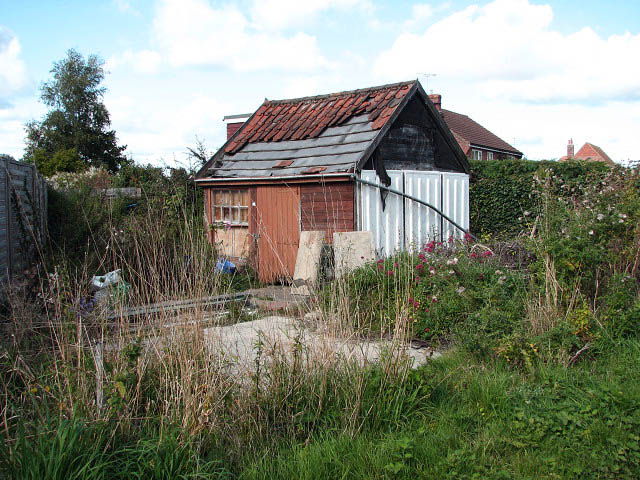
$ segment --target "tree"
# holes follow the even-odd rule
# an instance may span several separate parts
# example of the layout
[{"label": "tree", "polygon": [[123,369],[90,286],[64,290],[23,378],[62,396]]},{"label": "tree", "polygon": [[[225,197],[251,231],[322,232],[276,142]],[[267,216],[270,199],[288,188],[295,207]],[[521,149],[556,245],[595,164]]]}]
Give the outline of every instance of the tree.
[{"label": "tree", "polygon": [[[41,101],[51,109],[41,121],[32,121],[26,124],[26,142],[25,159],[36,163],[47,159],[49,164],[54,165],[58,163],[68,168],[79,166],[89,166],[102,167],[115,172],[125,160],[123,153],[127,146],[118,146],[115,131],[110,129],[111,123],[109,113],[102,101],[106,88],[100,86],[105,77],[104,61],[95,55],[89,55],[86,60],[77,50],[72,49],[67,52],[67,57],[59,62],[55,62],[51,71],[52,79],[41,86]],[[80,161],[53,162],[54,155],[62,150],[68,152],[62,155],[71,161],[70,150],[74,150]]]}]

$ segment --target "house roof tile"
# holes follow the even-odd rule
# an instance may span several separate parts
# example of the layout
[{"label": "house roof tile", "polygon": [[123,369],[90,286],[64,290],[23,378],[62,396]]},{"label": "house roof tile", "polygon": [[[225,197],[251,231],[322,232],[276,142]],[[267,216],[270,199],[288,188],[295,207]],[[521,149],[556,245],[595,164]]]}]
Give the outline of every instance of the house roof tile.
[{"label": "house roof tile", "polygon": [[287,141],[285,140],[300,140],[318,137],[325,129],[342,125],[351,118],[367,114],[374,130],[382,128],[415,82],[411,81],[377,87],[318,96],[274,101],[266,100],[235,137],[225,146],[225,153],[234,154],[250,143]]},{"label": "house roof tile", "polygon": [[468,116],[447,110],[443,109],[441,111],[447,125],[456,136],[462,138],[472,145],[510,152],[517,155],[522,156],[522,153],[500,138],[473,120]]}]

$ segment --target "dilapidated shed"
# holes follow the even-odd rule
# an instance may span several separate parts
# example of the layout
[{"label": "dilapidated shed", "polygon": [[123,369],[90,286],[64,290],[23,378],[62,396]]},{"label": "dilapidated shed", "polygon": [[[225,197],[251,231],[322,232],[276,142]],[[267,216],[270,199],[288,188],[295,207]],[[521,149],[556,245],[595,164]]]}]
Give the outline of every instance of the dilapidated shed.
[{"label": "dilapidated shed", "polygon": [[[295,264],[300,232],[307,230],[326,231],[326,242],[331,243],[333,232],[373,230],[378,254],[385,255],[396,249],[419,245],[433,239],[462,234],[445,217],[464,229],[468,227],[468,160],[418,80],[325,95],[274,101],[266,100],[230,137],[225,144],[198,172],[196,182],[204,188],[206,217],[211,241],[217,243],[225,255],[251,258],[263,282],[291,278]],[[407,194],[403,196],[369,185],[372,183]],[[433,208],[411,201],[408,195],[428,202]]]}]

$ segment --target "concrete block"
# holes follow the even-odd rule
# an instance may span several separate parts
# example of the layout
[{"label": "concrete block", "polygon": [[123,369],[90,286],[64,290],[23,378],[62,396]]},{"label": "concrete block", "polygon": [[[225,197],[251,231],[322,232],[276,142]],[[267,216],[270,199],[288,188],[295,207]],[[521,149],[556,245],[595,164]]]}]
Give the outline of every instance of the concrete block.
[{"label": "concrete block", "polygon": [[376,259],[373,237],[373,233],[369,231],[358,231],[354,232],[337,232],[333,234],[333,240],[335,264],[335,275],[338,279],[345,274]]},{"label": "concrete block", "polygon": [[325,233],[321,231],[302,231],[300,234],[299,244],[292,286],[291,293],[295,295],[310,295],[312,290],[317,286],[321,258],[322,246]]}]

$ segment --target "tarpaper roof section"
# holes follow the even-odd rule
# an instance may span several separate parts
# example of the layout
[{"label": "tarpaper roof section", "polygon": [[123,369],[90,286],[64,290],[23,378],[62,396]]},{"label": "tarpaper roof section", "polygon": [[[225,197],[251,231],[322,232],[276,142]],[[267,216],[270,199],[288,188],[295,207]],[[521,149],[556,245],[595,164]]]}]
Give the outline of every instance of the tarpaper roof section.
[{"label": "tarpaper roof section", "polygon": [[468,116],[447,110],[443,109],[441,111],[447,125],[457,138],[461,137],[470,144],[511,153],[522,156],[522,153],[500,138],[473,120]]},{"label": "tarpaper roof section", "polygon": [[389,85],[303,98],[273,101],[266,100],[252,116],[214,156],[198,176],[231,177],[276,177],[320,173],[324,174],[353,172],[361,159],[417,81],[411,81]]}]

